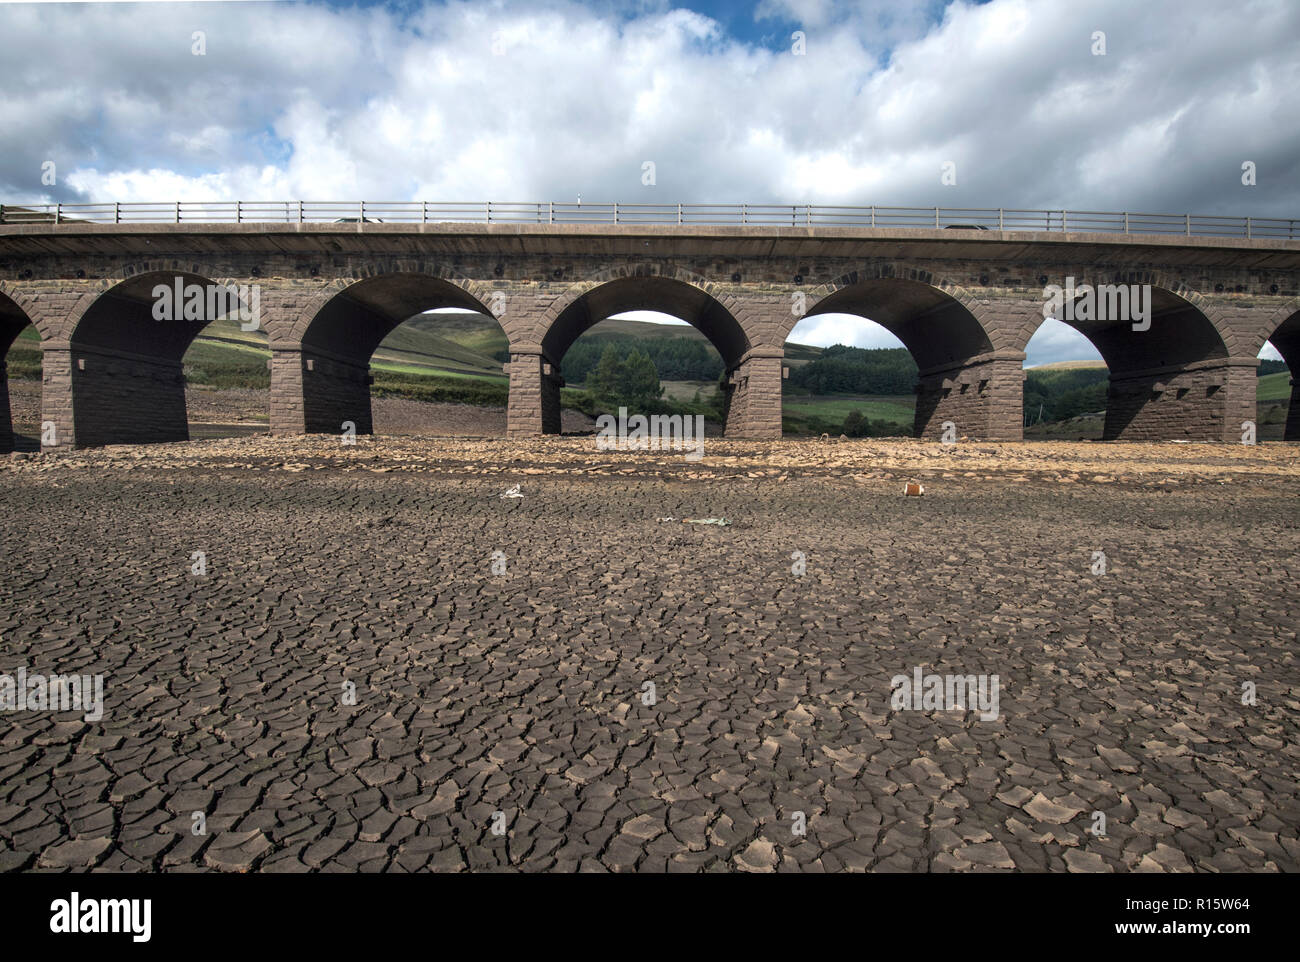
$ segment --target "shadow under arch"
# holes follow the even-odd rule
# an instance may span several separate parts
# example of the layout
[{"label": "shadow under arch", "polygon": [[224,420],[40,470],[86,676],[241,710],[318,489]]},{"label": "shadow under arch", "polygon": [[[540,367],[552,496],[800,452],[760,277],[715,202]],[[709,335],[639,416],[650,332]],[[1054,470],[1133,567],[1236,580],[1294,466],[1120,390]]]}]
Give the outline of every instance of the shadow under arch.
[{"label": "shadow under arch", "polygon": [[31,319],[19,304],[5,293],[0,290],[0,454],[15,450],[16,438],[13,429],[8,377],[7,355],[18,336],[32,323]]},{"label": "shadow under arch", "polygon": [[1148,284],[1149,298],[1135,293],[1143,286],[1125,284],[1127,301],[1095,284],[1090,297],[1077,294],[1051,316],[1082,334],[1101,355],[1109,371],[1105,424],[1101,439],[1222,439],[1226,428],[1224,402],[1228,386],[1230,351],[1218,328],[1202,310],[1180,294],[1163,287]]},{"label": "shadow under arch", "polygon": [[379,345],[403,322],[426,311],[456,307],[498,320],[474,293],[448,277],[429,272],[399,269],[376,273],[341,285],[338,290],[308,307],[293,329],[300,341],[291,345],[273,343],[271,429],[276,433],[340,433],[345,422],[352,422],[357,434],[373,434],[370,361]]},{"label": "shadow under arch", "polygon": [[[883,272],[877,276],[849,275],[813,304],[803,316],[808,317],[836,313],[857,316],[879,324],[901,341],[918,365],[917,397],[913,430],[916,437],[940,436],[943,423],[951,421],[959,434],[985,438],[1019,438],[1020,417],[1013,424],[1001,425],[990,408],[996,382],[1011,377],[1023,355],[1000,357],[984,325],[954,293],[927,281]],[[795,325],[791,323],[784,335],[787,340]]]},{"label": "shadow under arch", "polygon": [[257,305],[240,298],[229,283],[186,270],[148,270],[116,283],[98,295],[77,320],[69,336],[69,370],[47,372],[47,379],[70,379],[72,409],[70,426],[78,448],[108,444],[180,441],[189,439],[183,366],[184,353],[206,325],[222,316],[256,316]]},{"label": "shadow under arch", "polygon": [[1297,309],[1279,323],[1267,340],[1281,355],[1290,372],[1291,390],[1283,437],[1287,441],[1300,441],[1300,309]]},{"label": "shadow under arch", "polygon": [[[635,310],[653,311],[670,315],[691,324],[705,336],[721,356],[728,373],[724,420],[728,435],[743,430],[750,391],[748,379],[740,372],[753,345],[740,320],[700,283],[667,274],[632,274],[603,280],[572,298],[552,319],[542,334],[541,349],[545,360],[556,372],[570,347],[584,332],[609,317]],[[559,433],[559,377],[551,377],[543,382],[542,422],[545,433]]]}]

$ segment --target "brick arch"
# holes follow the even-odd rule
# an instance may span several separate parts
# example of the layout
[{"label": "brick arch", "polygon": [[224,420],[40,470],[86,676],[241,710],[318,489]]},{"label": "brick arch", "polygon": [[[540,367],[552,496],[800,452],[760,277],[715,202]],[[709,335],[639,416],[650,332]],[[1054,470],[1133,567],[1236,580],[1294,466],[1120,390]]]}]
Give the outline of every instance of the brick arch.
[{"label": "brick arch", "polygon": [[637,264],[621,265],[605,269],[573,283],[556,297],[529,330],[522,332],[519,340],[541,344],[560,315],[580,299],[599,287],[614,281],[638,277],[657,277],[681,282],[701,291],[727,310],[737,322],[751,344],[759,343],[759,320],[753,316],[743,301],[719,291],[718,286],[703,275],[676,266],[652,262],[644,262]]},{"label": "brick arch", "polygon": [[444,281],[459,288],[480,305],[483,313],[493,316],[484,301],[491,294],[492,286],[457,273],[445,265],[416,260],[380,261],[347,275],[330,280],[317,289],[294,315],[290,325],[279,335],[287,340],[301,342],[313,320],[326,305],[341,293],[364,281],[384,276],[418,276]]},{"label": "brick arch", "polygon": [[[999,341],[1006,338],[998,325],[988,323],[987,308],[978,302],[968,289],[946,278],[905,262],[886,261],[869,263],[865,268],[849,272],[831,281],[813,288],[806,293],[808,304],[804,317],[819,303],[832,294],[865,281],[884,279],[895,279],[922,283],[946,294],[966,309],[977,320],[995,350],[1007,347]],[[802,318],[791,314],[781,325],[778,331],[779,343],[783,345]]]},{"label": "brick arch", "polygon": [[142,275],[153,273],[188,274],[200,277],[214,284],[229,284],[248,283],[248,279],[225,276],[201,262],[188,262],[173,258],[157,258],[148,260],[126,263],[115,276],[100,279],[83,292],[73,307],[64,315],[51,323],[49,336],[70,340],[87,312],[92,308],[102,295],[110,292],[117,287]]},{"label": "brick arch", "polygon": [[[1119,266],[1085,266],[1064,271],[1058,280],[1072,274],[1079,284],[1085,283],[1092,285],[1121,283],[1126,284],[1148,284],[1154,289],[1163,290],[1180,298],[1201,313],[1213,327],[1230,356],[1238,353],[1240,337],[1224,315],[1221,308],[1171,274],[1157,270]],[[1044,320],[1040,312],[1025,323],[1016,333],[1015,349],[1023,351]],[[1117,274],[1122,278],[1119,282],[1114,279]]]}]

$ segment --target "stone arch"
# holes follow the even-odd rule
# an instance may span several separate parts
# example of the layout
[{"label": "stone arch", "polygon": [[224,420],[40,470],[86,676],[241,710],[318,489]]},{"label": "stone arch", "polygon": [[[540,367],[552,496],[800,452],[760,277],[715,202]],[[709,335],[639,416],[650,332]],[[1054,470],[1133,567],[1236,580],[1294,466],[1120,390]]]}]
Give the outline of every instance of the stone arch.
[{"label": "stone arch", "polygon": [[[197,284],[206,288],[236,283],[234,279],[208,272],[203,264],[164,258],[128,264],[118,276],[100,281],[82,295],[58,327],[59,340],[46,345],[43,407],[45,419],[55,422],[61,444],[74,443],[79,446],[188,440],[189,434],[182,358],[190,345],[212,318],[183,319],[184,294],[174,319],[154,319],[155,287]],[[215,306],[205,299],[204,309]]]},{"label": "stone arch", "polygon": [[38,299],[21,286],[0,278],[0,295],[7,299],[27,318],[27,323],[31,323],[44,338],[50,336],[51,320],[43,309]]},{"label": "stone arch", "polygon": [[[152,314],[153,289],[166,281],[179,278],[186,284],[196,282],[204,285],[223,286],[239,283],[234,279],[204,272],[200,264],[185,264],[175,261],[158,261],[141,265],[142,269],[127,272],[124,276],[99,283],[95,291],[83,295],[65,322],[66,339],[75,346],[111,348],[148,356],[152,355],[179,360],[195,337],[212,320],[161,322],[154,320]],[[145,322],[143,328],[133,326],[140,321]]]},{"label": "stone arch", "polygon": [[[539,312],[536,321],[511,342],[511,433],[557,433],[560,429],[560,363],[572,344],[587,330],[605,318],[632,310],[657,310],[683,319],[700,331],[721,356],[727,371],[724,419],[728,435],[752,432],[760,408],[775,408],[779,435],[779,358],[754,358],[755,324],[740,300],[699,274],[670,264],[632,263],[610,267],[571,285]],[[762,364],[774,365],[774,379],[769,371],[753,376]]]},{"label": "stone arch", "polygon": [[1300,441],[1300,299],[1293,299],[1290,303],[1283,306],[1273,313],[1268,320],[1266,332],[1256,341],[1261,349],[1265,342],[1271,342],[1276,350],[1280,353],[1290,372],[1291,391],[1283,436],[1285,441]]},{"label": "stone arch", "polygon": [[[1101,285],[1150,286],[1149,316],[1144,324],[1129,313],[1121,317],[1066,318],[1062,310],[1058,319],[1087,338],[1101,355],[1109,372],[1103,440],[1228,440],[1240,433],[1239,423],[1254,416],[1254,359],[1240,356],[1241,340],[1221,308],[1170,273],[1155,270],[1106,265],[1064,271],[1055,284],[1073,275],[1076,288],[1087,283],[1097,292],[1097,314],[1103,299],[1097,290]],[[1025,317],[1016,341],[1023,349],[1044,321],[1041,311]]]},{"label": "stone arch", "polygon": [[[1232,357],[1235,334],[1220,311],[1194,291],[1168,278],[1149,272],[1100,271],[1075,275],[1077,285],[1123,284],[1150,285],[1152,292],[1152,330],[1135,332],[1129,320],[1087,321],[1062,321],[1081,333],[1096,347],[1112,370],[1137,370]],[[1023,351],[1045,319],[1040,313],[1028,318],[1017,332],[1016,347]],[[1161,317],[1186,321],[1176,333],[1155,323]]]},{"label": "stone arch", "polygon": [[[1296,316],[1300,314],[1300,298],[1294,298],[1269,314],[1258,329],[1250,334],[1249,339],[1245,344],[1245,351],[1256,356],[1268,341],[1272,340],[1285,324],[1288,328],[1295,323]],[[1296,377],[1300,377],[1299,371]]]},{"label": "stone arch", "polygon": [[16,439],[13,432],[8,381],[7,355],[14,342],[27,326],[34,323],[31,310],[32,301],[0,280],[0,453],[13,451]]},{"label": "stone arch", "polygon": [[[683,317],[703,332],[723,356],[725,362],[732,366],[755,343],[757,324],[741,300],[720,290],[718,285],[699,274],[674,265],[649,262],[611,267],[573,284],[551,302],[535,324],[529,338],[541,346],[550,359],[558,364],[564,352],[582,332],[603,318],[596,318],[583,326],[573,322],[576,312],[593,293],[625,281],[634,286],[637,282],[669,282],[698,292],[697,305],[709,310],[715,305],[722,311],[704,322],[713,329],[708,331],[697,322],[700,318]],[[643,309],[653,310],[664,306],[670,298],[651,297],[637,307],[624,307],[623,310]],[[640,298],[634,294],[626,301]],[[554,356],[557,349],[561,357]]]},{"label": "stone arch", "polygon": [[137,283],[143,277],[149,275],[185,276],[199,279],[206,283],[218,285],[250,284],[250,278],[229,276],[215,269],[212,264],[175,258],[155,258],[126,263],[112,277],[102,278],[83,288],[81,295],[71,309],[58,319],[51,319],[48,336],[55,339],[72,340],[85,315],[93,310],[104,295],[111,294],[125,285]]},{"label": "stone arch", "polygon": [[968,290],[948,279],[913,265],[894,261],[875,261],[811,290],[805,314],[784,318],[779,328],[783,345],[802,318],[828,313],[844,313],[869,318],[900,339],[919,367],[913,431],[919,437],[941,436],[950,421],[962,436],[1016,440],[1020,435],[1020,417],[1007,417],[1005,398],[1019,395],[1019,354],[1005,351],[999,327],[985,322],[984,307]]},{"label": "stone arch", "polygon": [[[817,305],[841,291],[869,281],[888,280],[906,281],[926,285],[944,294],[964,308],[980,323],[990,341],[996,348],[996,329],[985,322],[984,312],[986,308],[964,287],[947,278],[907,263],[895,261],[872,262],[861,269],[846,273],[807,292],[808,309],[803,317],[831,311],[817,309]],[[794,328],[802,318],[792,314],[779,326],[778,335],[781,343],[788,339]]]},{"label": "stone arch", "polygon": [[381,261],[325,283],[311,294],[286,327],[283,336],[288,341],[301,342],[309,327],[324,307],[339,295],[355,289],[360,284],[383,278],[426,278],[432,281],[439,281],[460,289],[475,305],[475,309],[487,314],[491,313],[485,302],[491,299],[492,285],[473,280],[452,270],[444,265],[420,260],[396,260],[385,262]]},{"label": "stone arch", "polygon": [[335,279],[319,288],[295,314],[284,337],[272,343],[272,430],[278,433],[337,433],[345,422],[351,422],[360,434],[373,433],[370,361],[382,341],[404,321],[425,310],[455,306],[492,317],[505,331],[505,326],[488,306],[493,288],[463,276],[442,265],[420,260],[378,261],[344,278]]}]

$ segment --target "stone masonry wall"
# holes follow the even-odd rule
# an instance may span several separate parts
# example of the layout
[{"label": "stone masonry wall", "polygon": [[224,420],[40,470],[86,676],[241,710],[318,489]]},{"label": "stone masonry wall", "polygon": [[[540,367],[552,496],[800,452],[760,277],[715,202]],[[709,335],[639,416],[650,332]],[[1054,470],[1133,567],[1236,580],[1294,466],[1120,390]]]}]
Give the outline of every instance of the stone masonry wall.
[{"label": "stone masonry wall", "polygon": [[1108,407],[1103,439],[1134,441],[1182,439],[1197,441],[1240,441],[1242,422],[1255,418],[1255,373],[1252,367],[1223,365],[1171,372],[1141,373],[1136,376],[1112,377],[1108,392]]},{"label": "stone masonry wall", "polygon": [[944,435],[944,422],[951,422],[956,436],[991,440],[1021,440],[1023,436],[1023,386],[1022,359],[1013,357],[988,359],[946,370],[923,373],[918,386],[914,425],[914,436],[938,440]]},{"label": "stone masonry wall", "polygon": [[1284,439],[1290,441],[1300,441],[1300,377],[1292,376],[1291,381],[1291,392],[1287,418],[1284,431]]},{"label": "stone masonry wall", "polygon": [[[973,256],[971,242],[953,246],[963,257],[900,258],[888,252],[899,244],[854,241],[860,256],[825,256],[810,238],[803,254],[520,254],[504,239],[499,251],[406,257],[376,253],[304,253],[188,254],[145,261],[126,255],[25,255],[0,258],[0,288],[29,314],[45,340],[43,419],[55,421],[61,445],[185,438],[183,396],[177,366],[159,359],[86,357],[90,370],[75,369],[69,348],[79,320],[96,298],[125,278],[171,269],[226,282],[262,284],[262,324],[278,347],[272,366],[272,430],[339,432],[342,421],[355,421],[359,432],[371,429],[365,365],[308,354],[294,372],[292,357],[314,312],[353,280],[402,271],[426,271],[457,285],[480,302],[492,292],[504,292],[506,309],[498,317],[512,345],[509,433],[520,435],[558,429],[558,382],[544,380],[538,348],[557,314],[601,277],[661,275],[696,285],[738,320],[749,342],[748,360],[738,363],[726,431],[732,436],[777,436],[780,423],[780,353],[791,324],[791,294],[806,292],[808,310],[852,277],[895,277],[932,285],[961,303],[986,331],[996,358],[955,358],[952,371],[926,373],[918,395],[917,429],[926,437],[939,436],[941,422],[952,419],[961,436],[1020,438],[1022,388],[1018,363],[1001,357],[1022,348],[1041,320],[1042,277],[1058,283],[1069,272],[1081,283],[1124,279],[1161,285],[1188,299],[1215,327],[1232,362],[1251,361],[1279,315],[1296,306],[1300,281],[1295,272],[1216,266],[1203,254],[1197,264],[1134,263],[1119,249],[1097,262],[1095,249],[1083,256],[1068,243],[1026,245],[1034,253],[1008,264]],[[1218,376],[1199,369],[1115,386],[1114,436],[1240,439],[1240,421],[1253,417],[1253,382],[1230,364]],[[1300,418],[1293,399],[1289,437],[1300,433]],[[1158,395],[1152,389],[1162,377],[1168,389]]]},{"label": "stone masonry wall", "polygon": [[76,445],[82,447],[129,443],[183,441],[189,438],[182,367],[179,362],[78,349],[72,351],[71,379]]},{"label": "stone masonry wall", "polygon": [[724,433],[726,437],[759,438],[780,438],[782,425],[781,397],[782,393],[783,364],[781,356],[748,356],[729,374],[730,391]]},{"label": "stone masonry wall", "polygon": [[0,359],[0,453],[6,453],[14,450],[15,440],[12,425],[9,390],[7,380],[7,366],[3,359]]},{"label": "stone masonry wall", "polygon": [[302,382],[304,429],[307,433],[322,433],[341,434],[344,422],[351,422],[355,427],[356,434],[372,434],[373,428],[368,365],[363,366],[303,353]]}]

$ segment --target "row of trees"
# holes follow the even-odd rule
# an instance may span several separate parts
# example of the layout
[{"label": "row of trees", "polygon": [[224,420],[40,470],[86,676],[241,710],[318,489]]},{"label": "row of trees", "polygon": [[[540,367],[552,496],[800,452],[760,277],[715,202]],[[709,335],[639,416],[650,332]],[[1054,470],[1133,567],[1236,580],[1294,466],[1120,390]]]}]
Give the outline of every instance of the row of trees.
[{"label": "row of trees", "polygon": [[647,354],[635,349],[625,355],[614,343],[605,346],[596,365],[586,376],[586,389],[597,399],[616,405],[643,407],[647,402],[660,400],[663,393],[655,363]]},{"label": "row of trees", "polygon": [[609,335],[597,337],[580,338],[567,351],[561,363],[561,374],[568,383],[584,384],[609,351],[613,350],[617,356],[630,358],[634,352],[650,360],[660,379],[675,380],[715,381],[723,372],[723,362],[715,349],[705,341],[692,337],[639,337],[631,335]]},{"label": "row of trees", "polygon": [[1027,370],[1024,386],[1024,410],[1027,423],[1053,422],[1065,420],[1081,415],[1106,410],[1108,371],[1104,368],[1081,368],[1077,369]]},{"label": "row of trees", "polygon": [[917,366],[907,349],[866,349],[836,344],[825,349],[819,358],[792,369],[786,384],[787,391],[820,395],[837,393],[885,396],[910,395],[917,380]]}]

